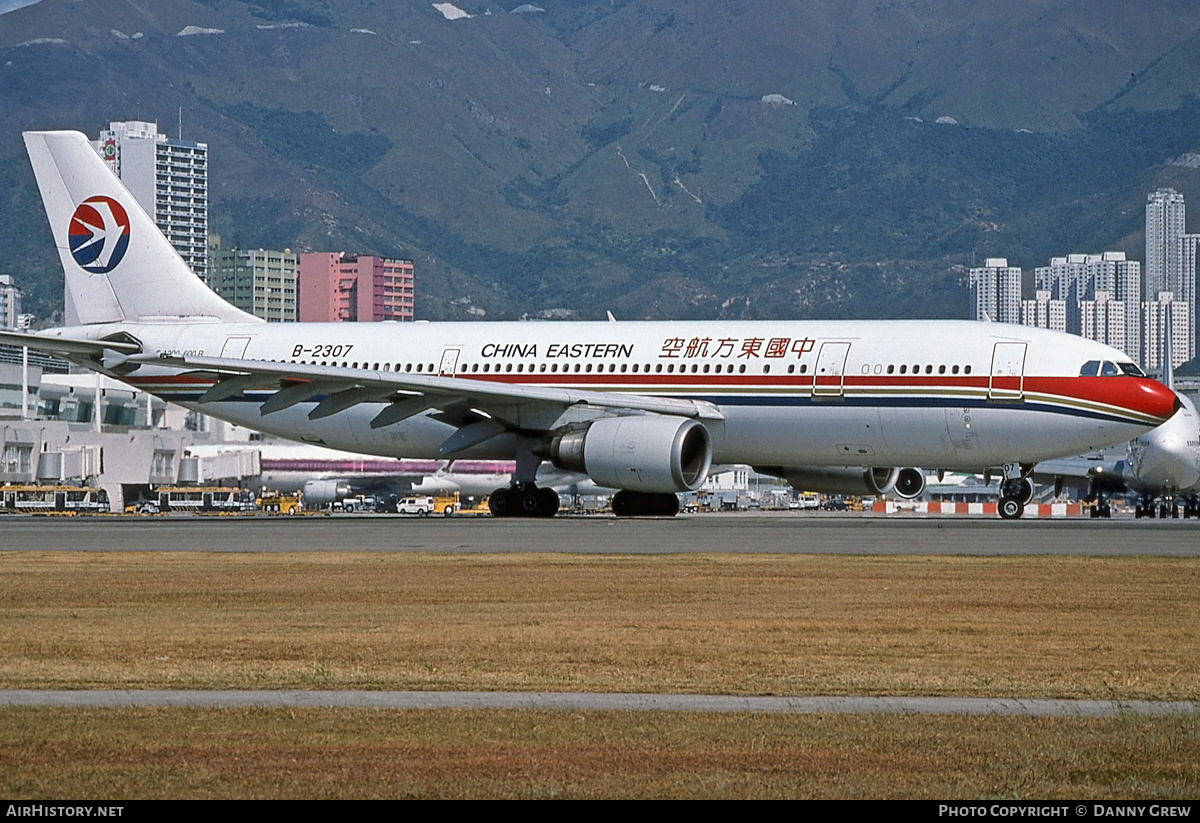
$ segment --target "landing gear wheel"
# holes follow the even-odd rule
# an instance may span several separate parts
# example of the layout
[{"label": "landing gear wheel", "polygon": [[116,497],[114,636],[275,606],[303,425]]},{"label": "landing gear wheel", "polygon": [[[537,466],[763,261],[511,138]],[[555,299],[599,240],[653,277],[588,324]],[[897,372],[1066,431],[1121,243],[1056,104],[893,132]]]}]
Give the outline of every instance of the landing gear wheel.
[{"label": "landing gear wheel", "polygon": [[1007,520],[1018,519],[1022,516],[1024,509],[1024,503],[1020,498],[1009,496],[1004,496],[1000,498],[997,509],[1000,517]]},{"label": "landing gear wheel", "polygon": [[510,490],[505,488],[499,488],[492,492],[488,500],[488,505],[490,513],[495,517],[508,517],[514,514],[512,502],[510,495]]},{"label": "landing gear wheel", "polygon": [[553,489],[547,488],[541,488],[537,490],[538,504],[535,516],[542,517],[553,517],[559,509],[560,505],[560,500],[558,495]]},{"label": "landing gear wheel", "polygon": [[539,504],[538,488],[530,487],[516,492],[518,509],[521,516],[534,516],[538,514]]}]

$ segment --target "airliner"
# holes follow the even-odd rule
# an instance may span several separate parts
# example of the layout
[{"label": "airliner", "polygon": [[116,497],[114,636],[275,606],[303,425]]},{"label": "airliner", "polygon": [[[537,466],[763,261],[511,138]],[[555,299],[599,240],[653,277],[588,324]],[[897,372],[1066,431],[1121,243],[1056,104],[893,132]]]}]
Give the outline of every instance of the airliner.
[{"label": "airliner", "polygon": [[[1139,496],[1134,510],[1136,518],[1178,518],[1181,510],[1184,518],[1200,518],[1200,414],[1191,400],[1181,395],[1178,412],[1160,426],[1129,441],[1124,459],[1113,459],[1102,454],[1049,461],[1035,465],[1034,477],[1047,482],[1053,482],[1058,493],[1064,485],[1078,486],[1086,490],[1093,517],[1111,517],[1111,506],[1106,497],[1131,491]],[[1174,389],[1170,320],[1168,316],[1163,340],[1164,385]]]},{"label": "airliner", "polygon": [[[1027,327],[963,321],[822,321],[322,323],[268,324],[224,302],[194,275],[80,132],[26,132],[25,141],[66,276],[67,327],[30,334],[0,333],[0,341],[52,352],[168,400],[230,422],[299,441],[368,454],[440,459],[515,460],[513,484],[490,495],[495,515],[553,516],[558,496],[535,482],[544,461],[620,491],[612,502],[618,514],[674,514],[678,492],[699,488],[713,463],[780,467],[933,465],[944,469],[1002,468],[1006,482],[1000,510],[1019,517],[1016,488],[1038,461],[1084,452],[1132,438],[1164,422],[1179,408],[1175,393],[1146,377],[1120,351],[1080,338]],[[1114,377],[1082,374],[1090,360],[1114,363]]]}]

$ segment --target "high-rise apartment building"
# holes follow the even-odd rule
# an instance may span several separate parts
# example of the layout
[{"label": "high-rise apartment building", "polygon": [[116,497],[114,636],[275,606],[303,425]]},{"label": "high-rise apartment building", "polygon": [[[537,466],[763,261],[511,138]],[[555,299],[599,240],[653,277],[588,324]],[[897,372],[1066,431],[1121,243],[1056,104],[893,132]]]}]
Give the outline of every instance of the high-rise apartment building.
[{"label": "high-rise apartment building", "polygon": [[1111,292],[1103,290],[1097,290],[1092,300],[1080,301],[1079,308],[1081,327],[1081,336],[1113,347],[1128,353],[1127,343],[1126,308],[1123,301],[1115,300]]},{"label": "high-rise apartment building", "polygon": [[[1146,268],[1145,293],[1149,298],[1164,292],[1174,295],[1172,302],[1186,305],[1188,318],[1186,330],[1174,330],[1174,335],[1186,332],[1185,361],[1196,356],[1196,338],[1194,326],[1197,303],[1196,274],[1196,235],[1185,235],[1186,211],[1183,195],[1173,189],[1159,189],[1148,196],[1146,210]],[[1183,356],[1176,350],[1175,358]],[[1148,338],[1145,345],[1150,346],[1151,342]]]},{"label": "high-rise apartment building", "polygon": [[1022,311],[1022,270],[1018,267],[1010,267],[1006,258],[987,258],[984,267],[970,268],[969,275],[975,319],[997,322],[1020,323]]},{"label": "high-rise apartment building", "polygon": [[[1110,251],[1099,254],[1075,254],[1051,258],[1050,265],[1036,268],[1034,273],[1035,289],[1049,292],[1052,300],[1062,300],[1066,307],[1066,331],[1113,345],[1112,340],[1120,337],[1124,342],[1119,347],[1136,362],[1142,361],[1142,271],[1139,261],[1129,261],[1123,252]],[[1118,332],[1113,325],[1118,319],[1111,315],[1119,306],[1123,314],[1123,331]],[[1104,303],[1103,308],[1096,305],[1098,301]]]},{"label": "high-rise apartment building", "polygon": [[301,321],[356,321],[413,320],[414,267],[411,261],[365,256],[351,257],[341,253],[303,253],[299,260],[298,314]]},{"label": "high-rise apartment building", "polygon": [[145,211],[153,217],[156,223],[195,274],[207,283],[208,183],[208,144],[173,139],[159,133],[155,123],[139,121],[112,122],[94,145]]},{"label": "high-rise apartment building", "polygon": [[1142,366],[1149,371],[1161,372],[1163,365],[1163,356],[1166,324],[1169,314],[1171,326],[1172,365],[1177,366],[1191,358],[1186,353],[1189,334],[1193,324],[1191,306],[1175,299],[1171,292],[1160,292],[1153,301],[1148,301],[1143,304],[1143,337],[1145,348]]},{"label": "high-rise apartment building", "polygon": [[1067,327],[1067,301],[1053,299],[1051,291],[1047,290],[1037,290],[1033,300],[1023,300],[1021,323],[1023,325],[1065,332]]},{"label": "high-rise apartment building", "polygon": [[1169,291],[1174,293],[1177,301],[1184,302],[1187,295],[1178,288],[1182,274],[1182,253],[1180,241],[1185,231],[1186,208],[1183,196],[1173,189],[1160,189],[1148,195],[1146,210],[1146,226],[1145,293],[1150,296]]},{"label": "high-rise apartment building", "polygon": [[14,285],[12,275],[0,274],[0,328],[11,329],[17,329],[21,327],[21,291]]},{"label": "high-rise apartment building", "polygon": [[297,318],[297,283],[298,255],[288,250],[247,250],[222,248],[219,236],[213,234],[210,238],[210,285],[217,294],[236,307],[270,322],[295,322]]}]

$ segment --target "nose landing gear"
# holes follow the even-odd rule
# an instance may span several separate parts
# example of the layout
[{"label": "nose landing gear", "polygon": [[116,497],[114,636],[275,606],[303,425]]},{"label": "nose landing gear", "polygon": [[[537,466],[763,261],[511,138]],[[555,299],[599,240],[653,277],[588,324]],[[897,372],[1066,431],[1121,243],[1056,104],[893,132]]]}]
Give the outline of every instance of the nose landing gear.
[{"label": "nose landing gear", "polygon": [[996,508],[1001,519],[1019,519],[1023,514],[1025,506],[1032,501],[1034,490],[1032,481],[1027,477],[1021,476],[1021,467],[1017,467],[1018,474],[1014,477],[1009,477],[1009,464],[1006,464],[1005,470],[1006,478],[1001,485],[1001,494]]}]

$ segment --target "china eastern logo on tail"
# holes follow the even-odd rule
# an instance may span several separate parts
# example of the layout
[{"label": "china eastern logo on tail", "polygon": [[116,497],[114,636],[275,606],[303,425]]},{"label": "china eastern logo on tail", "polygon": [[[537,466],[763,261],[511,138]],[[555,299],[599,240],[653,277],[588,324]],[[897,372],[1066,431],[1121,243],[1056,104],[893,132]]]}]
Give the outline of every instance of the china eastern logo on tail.
[{"label": "china eastern logo on tail", "polygon": [[125,209],[115,200],[106,196],[95,196],[86,200],[77,207],[71,218],[69,229],[69,246],[74,259],[86,272],[99,274],[108,273],[118,265],[126,252],[130,237],[130,222]]}]

